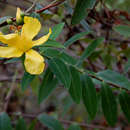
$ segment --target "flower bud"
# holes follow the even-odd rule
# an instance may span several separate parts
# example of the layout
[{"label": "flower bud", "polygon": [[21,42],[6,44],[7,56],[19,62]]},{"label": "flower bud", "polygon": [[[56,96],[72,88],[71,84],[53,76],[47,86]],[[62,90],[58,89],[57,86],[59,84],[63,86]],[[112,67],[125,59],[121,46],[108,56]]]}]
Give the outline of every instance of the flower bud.
[{"label": "flower bud", "polygon": [[21,8],[17,8],[16,18],[16,22],[18,26],[19,25],[23,24],[23,20],[24,14],[20,9]]}]

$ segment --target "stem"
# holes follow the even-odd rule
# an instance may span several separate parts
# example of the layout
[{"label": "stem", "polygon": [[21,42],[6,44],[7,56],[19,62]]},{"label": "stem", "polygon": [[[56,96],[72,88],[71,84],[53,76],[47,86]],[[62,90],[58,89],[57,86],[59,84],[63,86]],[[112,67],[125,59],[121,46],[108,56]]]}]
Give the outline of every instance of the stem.
[{"label": "stem", "polygon": [[45,7],[41,9],[36,11],[38,13],[40,13],[50,8],[57,6],[66,1],[67,0],[61,0],[59,1],[55,0],[57,1],[53,2]]},{"label": "stem", "polygon": [[[97,125],[89,124],[84,123],[80,123],[73,121],[66,120],[60,119],[59,120],[59,121],[65,124],[71,125],[70,124],[76,123],[80,126],[88,128],[92,128],[95,129],[95,128],[109,130],[113,130],[116,128],[109,128]],[[14,113],[9,113],[10,115],[19,116],[23,116],[25,118],[31,118],[32,119],[37,118],[38,115],[36,114],[32,114],[18,113],[20,114]]]},{"label": "stem", "polygon": [[11,83],[11,87],[5,99],[4,110],[6,112],[8,108],[9,103],[14,90],[15,90],[15,83],[17,75],[17,69],[13,78],[12,85]]}]

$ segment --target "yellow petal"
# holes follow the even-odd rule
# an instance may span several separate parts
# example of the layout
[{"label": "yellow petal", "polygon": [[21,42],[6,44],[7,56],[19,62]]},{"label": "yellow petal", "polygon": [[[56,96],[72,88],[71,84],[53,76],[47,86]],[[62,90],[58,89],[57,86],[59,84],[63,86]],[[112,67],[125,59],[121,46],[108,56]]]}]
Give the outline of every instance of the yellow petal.
[{"label": "yellow petal", "polygon": [[36,75],[37,74],[39,74],[43,72],[45,66],[44,59],[40,54],[32,49],[30,50],[29,51],[25,53],[25,63],[24,61],[25,68],[28,73]]},{"label": "yellow petal", "polygon": [[46,42],[49,38],[52,32],[51,28],[50,30],[49,28],[49,33],[46,35],[37,40],[33,41],[33,46],[37,46],[42,44]]},{"label": "yellow petal", "polygon": [[16,20],[18,23],[21,19],[21,12],[20,8],[17,8],[16,16]]},{"label": "yellow petal", "polygon": [[13,47],[1,47],[0,45],[0,57],[5,58],[19,57],[24,53],[22,52],[17,49]]},{"label": "yellow petal", "polygon": [[24,26],[23,24],[21,35],[25,35],[23,36],[30,38],[28,39],[33,39],[38,33],[40,31],[41,25],[39,21],[35,18],[25,16],[24,19]]},{"label": "yellow petal", "polygon": [[0,41],[5,44],[7,44],[11,46],[13,46],[13,45],[15,42],[18,35],[19,34],[15,33],[4,35],[1,33],[0,36]]}]

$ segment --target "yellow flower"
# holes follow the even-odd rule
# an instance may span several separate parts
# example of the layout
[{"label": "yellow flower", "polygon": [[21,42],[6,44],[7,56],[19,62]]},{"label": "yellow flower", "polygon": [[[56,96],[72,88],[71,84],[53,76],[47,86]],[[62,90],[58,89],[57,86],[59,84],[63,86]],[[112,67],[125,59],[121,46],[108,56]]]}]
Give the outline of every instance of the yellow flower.
[{"label": "yellow flower", "polygon": [[46,42],[48,39],[51,33],[51,29],[49,29],[49,33],[46,35],[37,40],[33,40],[33,38],[37,35],[40,30],[41,26],[40,22],[35,18],[25,16],[24,19],[24,24],[22,28],[21,33],[14,33],[6,35],[0,34],[0,41],[3,43],[9,45],[6,47],[0,46],[0,57],[6,58],[19,57],[21,57],[25,52],[25,59],[24,63],[26,71],[31,74],[39,74],[43,72],[45,66],[44,59],[39,53],[32,49],[32,47],[40,45]]}]

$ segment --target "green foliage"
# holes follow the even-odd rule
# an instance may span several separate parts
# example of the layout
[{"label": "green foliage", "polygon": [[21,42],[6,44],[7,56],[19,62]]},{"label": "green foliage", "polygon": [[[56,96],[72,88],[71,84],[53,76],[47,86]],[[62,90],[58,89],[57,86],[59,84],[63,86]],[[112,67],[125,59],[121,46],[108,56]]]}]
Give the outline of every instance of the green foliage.
[{"label": "green foliage", "polygon": [[56,58],[60,59],[69,64],[74,64],[72,65],[76,64],[76,59],[65,52],[64,51],[60,51],[55,49],[50,48],[46,48],[44,51],[41,47],[41,53],[45,56],[49,58]]},{"label": "green foliage", "polygon": [[97,75],[98,77],[105,81],[116,85],[122,87],[120,88],[125,88],[129,90],[130,90],[130,82],[125,76],[113,71],[109,70],[105,70],[105,71],[98,72]]},{"label": "green foliage", "polygon": [[6,17],[1,17],[0,20],[0,24],[1,24],[7,21],[7,19],[11,18],[11,16],[4,16]]},{"label": "green foliage", "polygon": [[36,18],[40,21],[40,15],[38,13],[34,12],[33,11],[30,15],[31,17]]},{"label": "green foliage", "polygon": [[42,114],[38,116],[38,120],[44,125],[48,127],[53,130],[64,130],[64,129],[60,122],[54,118],[50,116],[49,116],[46,114]]},{"label": "green foliage", "polygon": [[126,37],[130,37],[130,26],[124,25],[118,25],[114,27],[114,30],[122,35],[124,35]]},{"label": "green foliage", "polygon": [[71,77],[69,69],[67,65],[61,60],[56,58],[51,58],[53,59],[48,60],[49,66],[51,70],[61,82],[64,86],[65,88],[69,89],[71,82]]},{"label": "green foliage", "polygon": [[78,66],[86,59],[92,54],[98,45],[102,43],[104,39],[103,38],[99,38],[95,40],[85,49],[85,50],[81,56],[78,62],[77,63]]},{"label": "green foliage", "polygon": [[12,63],[16,63],[14,62],[20,61],[20,58],[14,58],[12,59],[11,59],[5,62],[5,64]]},{"label": "green foliage", "polygon": [[74,12],[72,19],[72,24],[78,24],[81,20],[85,18],[87,14],[86,9],[92,9],[96,1],[97,0],[77,0],[77,2]]},{"label": "green foliage", "polygon": [[101,94],[102,108],[104,115],[106,119],[109,124],[109,125],[114,126],[116,124],[117,120],[117,104],[116,99],[112,91],[112,90],[107,84],[103,83],[102,86],[101,90]]},{"label": "green foliage", "polygon": [[21,81],[21,87],[22,91],[25,91],[26,90],[28,86],[34,78],[36,76],[34,75],[30,75],[30,74],[26,72],[25,71]]},{"label": "green foliage", "polygon": [[61,32],[64,26],[64,23],[62,23],[55,25],[52,29],[52,33],[50,37],[50,39],[55,40],[57,37]]},{"label": "green foliage", "polygon": [[81,130],[80,126],[77,124],[73,124],[67,129],[70,130]]},{"label": "green foliage", "polygon": [[16,129],[14,130],[27,130],[26,124],[23,118],[19,118],[18,122],[17,120]]},{"label": "green foliage", "polygon": [[124,91],[122,91],[119,96],[119,100],[121,108],[125,116],[130,123],[130,95],[128,94]]},{"label": "green foliage", "polygon": [[40,86],[39,85],[38,99],[39,104],[40,103],[45,100],[56,87],[57,85],[57,80],[54,76],[52,72],[51,72],[49,68],[45,71],[47,72],[44,74],[42,82]]},{"label": "green foliage", "polygon": [[39,47],[50,47],[61,48],[65,48],[62,44],[56,41],[53,40],[49,40],[44,44]]},{"label": "green foliage", "polygon": [[77,104],[81,102],[80,101],[82,92],[81,82],[80,79],[80,75],[78,71],[72,66],[70,66],[71,78],[71,85],[69,89],[69,92],[72,98]]},{"label": "green foliage", "polygon": [[78,40],[82,37],[88,34],[90,32],[87,31],[85,32],[83,32],[75,35],[68,40],[64,43],[64,46],[67,47],[74,43],[74,42]]},{"label": "green foliage", "polygon": [[11,122],[9,117],[6,113],[2,112],[0,115],[0,130],[13,130],[12,125],[11,127]]},{"label": "green foliage", "polygon": [[97,103],[97,96],[95,87],[93,82],[91,78],[87,75],[83,75],[82,78],[82,85],[83,83],[82,92],[82,96],[83,102],[91,119],[94,119],[95,115],[96,116],[98,104]]},{"label": "green foliage", "polygon": [[124,70],[126,74],[130,69],[130,59],[127,60],[129,61],[125,64],[124,69]]}]

